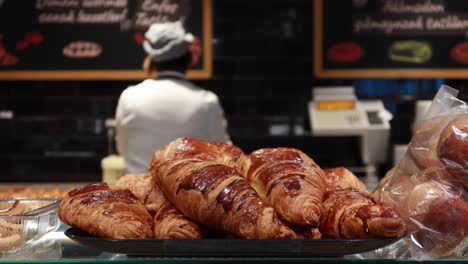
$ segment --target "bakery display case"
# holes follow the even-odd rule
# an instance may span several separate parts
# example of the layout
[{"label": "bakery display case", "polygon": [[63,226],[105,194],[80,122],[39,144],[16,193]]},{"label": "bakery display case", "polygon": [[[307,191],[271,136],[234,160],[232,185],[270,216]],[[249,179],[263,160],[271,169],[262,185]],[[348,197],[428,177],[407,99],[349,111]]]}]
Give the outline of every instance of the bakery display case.
[{"label": "bakery display case", "polygon": [[[71,228],[66,225],[61,225],[58,230],[49,233],[40,240],[18,251],[1,255],[1,262],[6,263],[116,263],[227,263],[416,263],[468,263],[467,258],[456,257],[431,260],[395,259],[381,256],[379,250],[355,254],[348,254],[341,256],[311,256],[307,257],[301,256],[273,256],[269,254],[259,257],[244,255],[240,252],[234,256],[187,256],[169,257],[146,254],[125,254],[106,251],[95,247],[86,246],[76,242],[68,237],[65,233]],[[200,245],[190,248],[179,247],[178,252],[191,251],[202,246],[202,242]],[[128,248],[138,246],[130,244],[125,245]],[[274,248],[281,252],[287,249],[283,249]],[[218,245],[218,247],[226,246],[225,244]],[[209,246],[217,247],[216,245],[210,244]],[[265,251],[269,251],[266,249],[259,249]],[[250,252],[255,250],[253,247]]]},{"label": "bakery display case", "polygon": [[60,224],[57,213],[58,207],[60,200],[51,198],[8,198],[6,199],[0,199],[0,253],[6,253],[15,252],[40,239],[48,233],[56,230]]},{"label": "bakery display case", "polygon": [[323,169],[301,150],[287,147],[265,148],[246,153],[236,145],[184,137],[175,140],[155,151],[145,174],[126,174],[112,184],[104,182],[80,184],[74,186],[40,185],[6,186],[1,195],[10,197],[0,201],[0,255],[3,263],[34,262],[42,263],[71,262],[173,263],[177,262],[222,263],[268,262],[301,263],[468,263],[468,246],[466,238],[468,211],[466,200],[466,139],[468,119],[466,103],[456,100],[448,88],[433,104],[431,115],[417,127],[408,149],[401,161],[379,182],[378,188],[371,192],[361,180],[345,167]]}]

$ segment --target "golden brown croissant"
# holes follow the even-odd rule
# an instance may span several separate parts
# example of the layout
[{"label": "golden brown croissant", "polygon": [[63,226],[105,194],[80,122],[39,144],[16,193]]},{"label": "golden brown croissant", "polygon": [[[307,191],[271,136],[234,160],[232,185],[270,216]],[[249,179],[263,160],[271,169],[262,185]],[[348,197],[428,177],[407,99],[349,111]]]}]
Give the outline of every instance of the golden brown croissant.
[{"label": "golden brown croissant", "polygon": [[111,190],[106,183],[98,183],[89,185],[69,191],[68,196],[61,201],[58,212],[60,220],[66,224],[79,228],[95,236],[110,238],[147,238],[152,237],[152,218],[141,201],[128,190]]},{"label": "golden brown croissant", "polygon": [[326,169],[324,170],[325,176],[325,180],[327,189],[334,189],[339,188],[343,189],[348,188],[353,188],[367,193],[367,189],[365,185],[359,178],[346,168],[342,167],[335,167],[337,168]]},{"label": "golden brown croissant", "polygon": [[160,199],[158,194],[152,185],[152,179],[151,175],[147,174],[129,174],[125,175],[115,182],[116,183],[110,187],[115,190],[120,190],[127,189],[131,191],[135,196],[141,200],[149,212],[153,215],[161,206],[163,202]]},{"label": "golden brown croissant", "polygon": [[112,188],[115,189],[129,189],[137,197],[144,203],[148,211],[153,215],[163,207],[167,203],[171,204],[164,196],[157,185],[153,181],[152,177],[149,172],[145,174],[129,174],[122,177],[118,180]]},{"label": "golden brown croissant", "polygon": [[148,210],[154,217],[153,233],[155,238],[164,239],[196,239],[202,237],[202,233],[197,224],[187,218],[165,198],[157,185],[152,183],[152,178],[150,174],[128,174],[119,179],[112,188],[115,189],[128,189],[143,202]]},{"label": "golden brown croissant", "polygon": [[185,159],[173,160],[165,162],[158,166],[153,165],[150,169],[158,185],[167,198],[185,215],[209,228],[226,232],[243,238],[252,239],[296,238],[296,234],[279,220],[273,208],[265,204],[255,191],[239,173],[234,168],[209,160]]},{"label": "golden brown croissant", "polygon": [[189,159],[212,160],[239,170],[245,156],[242,150],[236,146],[220,142],[212,142],[200,140],[201,139],[183,137],[185,138],[178,138],[167,145],[157,150],[154,154],[150,166],[154,167],[158,166],[165,161],[175,159]]},{"label": "golden brown croissant", "polygon": [[319,228],[302,228],[294,226],[288,226],[294,230],[298,236],[299,238],[304,239],[314,239],[314,240],[323,238],[322,237],[322,233],[321,235]]},{"label": "golden brown croissant", "polygon": [[370,194],[352,188],[342,189],[338,188],[329,190],[325,194],[323,200],[323,209],[320,227],[320,231],[324,237],[335,238],[356,238],[379,237],[396,237],[404,233],[406,226],[396,211],[390,208],[376,203]]},{"label": "golden brown croissant", "polygon": [[198,239],[202,238],[202,232],[199,226],[194,222],[187,218],[175,207],[170,203],[168,202],[163,204],[159,210],[156,213],[154,217],[154,225],[153,229],[154,237],[162,239]]},{"label": "golden brown croissant", "polygon": [[259,193],[262,198],[269,202],[283,219],[293,225],[300,227],[318,227],[320,219],[322,198],[325,188],[324,177],[324,173],[321,169],[313,160],[300,150],[292,148],[265,148],[253,152],[245,159],[242,171],[247,180],[254,188]]}]

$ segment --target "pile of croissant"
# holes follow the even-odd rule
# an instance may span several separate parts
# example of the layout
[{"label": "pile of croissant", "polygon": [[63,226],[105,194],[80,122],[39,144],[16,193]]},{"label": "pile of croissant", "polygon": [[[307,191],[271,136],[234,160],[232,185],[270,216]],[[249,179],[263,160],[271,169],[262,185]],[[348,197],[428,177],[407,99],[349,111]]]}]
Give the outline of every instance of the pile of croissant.
[{"label": "pile of croissant", "polygon": [[209,142],[193,138],[179,138],[156,151],[150,161],[148,173],[139,175],[126,175],[109,187],[106,183],[93,184],[72,190],[61,202],[59,209],[60,220],[66,224],[82,229],[92,235],[109,238],[197,239],[209,237],[220,237],[254,239],[295,239],[397,237],[405,233],[406,225],[396,211],[375,201],[360,180],[348,170],[342,167],[323,170],[308,156],[296,148],[266,148],[257,150],[247,155],[239,148],[233,145],[216,142]]}]

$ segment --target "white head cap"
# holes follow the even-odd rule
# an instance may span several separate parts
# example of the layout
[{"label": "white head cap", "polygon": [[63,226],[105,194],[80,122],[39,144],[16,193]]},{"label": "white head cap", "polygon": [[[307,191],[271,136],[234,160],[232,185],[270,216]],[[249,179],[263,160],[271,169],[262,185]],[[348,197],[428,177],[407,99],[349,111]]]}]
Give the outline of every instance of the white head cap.
[{"label": "white head cap", "polygon": [[194,40],[194,36],[190,33],[187,34],[180,20],[175,22],[160,23],[152,24],[145,34],[145,40],[143,44],[143,48],[148,54],[152,56],[152,60],[156,62],[162,62],[180,57],[187,51],[189,46]]}]

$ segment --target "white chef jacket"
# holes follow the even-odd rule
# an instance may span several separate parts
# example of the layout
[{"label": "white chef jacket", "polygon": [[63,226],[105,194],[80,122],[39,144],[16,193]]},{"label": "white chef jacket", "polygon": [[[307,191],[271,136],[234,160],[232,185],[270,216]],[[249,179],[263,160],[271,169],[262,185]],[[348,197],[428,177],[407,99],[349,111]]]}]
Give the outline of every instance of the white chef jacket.
[{"label": "white chef jacket", "polygon": [[169,71],[164,71],[159,73],[158,79],[148,79],[134,86],[130,86],[121,93],[116,110],[116,143],[118,152],[125,158],[128,173],[144,173],[148,171],[148,165],[153,153],[159,148],[180,137],[192,137],[212,141],[217,141],[231,143],[226,130],[227,123],[217,96],[211,92],[200,88],[187,81],[181,73]]}]

